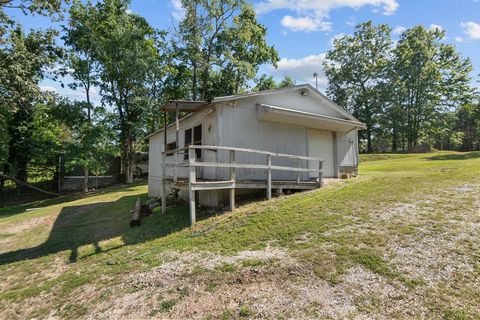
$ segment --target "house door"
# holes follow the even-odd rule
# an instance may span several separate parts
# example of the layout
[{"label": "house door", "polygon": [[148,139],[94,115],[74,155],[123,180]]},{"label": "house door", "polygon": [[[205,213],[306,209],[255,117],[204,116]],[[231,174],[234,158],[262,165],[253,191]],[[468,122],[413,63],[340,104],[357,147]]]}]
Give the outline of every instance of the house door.
[{"label": "house door", "polygon": [[[324,160],[323,165],[323,177],[335,177],[334,162],[334,153],[333,132],[314,129],[308,129],[308,149],[310,157],[316,157],[320,158]],[[310,161],[309,165],[311,169],[312,168],[318,168],[318,161]],[[318,172],[310,172],[310,178],[314,178],[318,177]]]}]

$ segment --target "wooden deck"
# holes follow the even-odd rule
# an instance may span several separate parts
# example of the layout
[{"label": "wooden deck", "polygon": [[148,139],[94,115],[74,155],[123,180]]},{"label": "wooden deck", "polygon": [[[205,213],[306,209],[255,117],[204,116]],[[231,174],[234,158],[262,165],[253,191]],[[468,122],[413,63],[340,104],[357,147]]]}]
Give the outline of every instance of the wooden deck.
[{"label": "wooden deck", "polygon": [[[322,187],[323,183],[323,160],[319,158],[276,153],[266,151],[232,147],[219,146],[189,145],[189,146],[166,152],[162,152],[162,212],[166,211],[166,194],[167,186],[172,188],[188,190],[189,194],[190,223],[194,224],[196,220],[195,192],[205,190],[214,190],[229,189],[230,209],[234,211],[235,205],[235,189],[265,189],[266,193],[267,199],[271,199],[272,189],[286,189],[309,190]],[[212,168],[227,168],[230,172],[228,181],[197,179],[197,167]],[[215,151],[223,150],[229,152],[229,162],[202,162],[196,161],[196,149]],[[267,173],[266,180],[241,180],[236,178],[236,169],[246,169],[261,170]],[[236,163],[236,153],[252,153],[266,156],[266,164],[250,163]],[[298,175],[296,180],[272,180],[272,171],[281,171],[294,172]],[[297,167],[272,165],[272,158],[284,158],[297,160]],[[317,172],[319,177],[314,180],[301,180],[301,172]],[[178,177],[177,170],[180,167],[188,167],[188,178],[182,177]],[[188,162],[177,163],[177,155],[188,153]],[[166,174],[166,166],[173,166],[173,174],[170,178]],[[173,164],[166,164],[166,154],[173,155]],[[308,162],[318,162],[318,167],[309,167]],[[307,166],[302,168],[302,160],[306,160]]]},{"label": "wooden deck", "polygon": [[[207,190],[230,189],[234,188],[241,189],[266,189],[269,183],[264,180],[240,180],[232,181],[234,180],[222,181],[201,179],[197,179],[191,186],[192,190],[196,191]],[[283,189],[306,190],[310,190],[318,188],[321,186],[319,181],[308,181],[286,180],[271,180],[271,189]],[[175,183],[172,178],[166,180],[167,185],[170,187],[182,190],[189,190],[189,181],[185,178],[179,178]]]}]

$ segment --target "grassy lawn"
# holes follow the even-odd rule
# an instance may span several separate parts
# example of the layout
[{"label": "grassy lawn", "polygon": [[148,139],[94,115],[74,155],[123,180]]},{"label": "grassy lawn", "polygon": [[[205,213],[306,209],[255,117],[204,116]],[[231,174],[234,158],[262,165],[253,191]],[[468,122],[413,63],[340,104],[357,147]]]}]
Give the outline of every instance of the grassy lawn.
[{"label": "grassy lawn", "polygon": [[114,187],[79,199],[65,198],[0,209],[0,318],[86,317],[91,318],[199,318],[422,318],[471,319],[480,317],[480,152],[462,153],[443,152],[430,154],[364,157],[358,178],[340,181],[321,189],[242,206],[233,212],[224,214],[200,213],[199,222],[192,228],[188,227],[188,209],[182,206],[172,208],[165,214],[157,213],[145,219],[141,228],[129,228],[130,211],[137,197],[146,198],[147,186],[139,185]]}]

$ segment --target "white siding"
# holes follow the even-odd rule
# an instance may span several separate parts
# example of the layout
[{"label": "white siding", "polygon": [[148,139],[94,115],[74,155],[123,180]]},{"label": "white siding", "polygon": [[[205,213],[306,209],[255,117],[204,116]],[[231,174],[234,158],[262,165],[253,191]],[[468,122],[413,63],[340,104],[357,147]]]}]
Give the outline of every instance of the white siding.
[{"label": "white siding", "polygon": [[[324,177],[335,177],[334,158],[334,151],[333,132],[314,129],[308,129],[308,144],[309,156],[314,157],[320,158],[324,160],[322,168]],[[318,168],[318,162],[311,161],[309,166],[312,168]],[[309,177],[318,177],[318,172],[311,172]]]},{"label": "white siding", "polygon": [[337,133],[337,151],[338,161],[340,166],[358,166],[358,132],[359,131],[355,130],[349,133]]},{"label": "white siding", "polygon": [[[257,120],[256,106],[255,102],[250,99],[245,99],[238,102],[236,107],[226,105],[222,106],[220,112],[221,130],[219,143],[224,146],[229,146],[254,149],[267,151],[297,155],[307,155],[307,151],[306,128],[299,125],[291,125]],[[237,171],[237,179],[262,180],[266,179],[266,174],[263,170],[251,169],[241,169]],[[261,164],[266,164],[266,156],[262,155],[243,153],[238,153],[236,160],[238,163]],[[296,179],[297,173],[282,171],[275,171],[271,174],[273,179]],[[276,165],[293,166],[297,166],[297,161],[292,159],[284,159],[272,158],[272,164]],[[220,159],[224,162],[228,162],[228,156],[224,153],[219,153]],[[227,176],[226,170],[219,170],[224,178]],[[307,178],[306,173],[302,177]],[[302,165],[306,166],[306,162]]]}]

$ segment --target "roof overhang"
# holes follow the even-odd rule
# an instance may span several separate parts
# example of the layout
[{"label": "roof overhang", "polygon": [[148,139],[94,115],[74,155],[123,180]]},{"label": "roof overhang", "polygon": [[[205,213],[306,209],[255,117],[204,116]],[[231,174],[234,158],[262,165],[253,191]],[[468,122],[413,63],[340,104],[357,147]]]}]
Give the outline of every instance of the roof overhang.
[{"label": "roof overhang", "polygon": [[275,106],[263,104],[257,104],[257,117],[259,120],[282,123],[300,125],[312,128],[342,132],[348,132],[357,129],[365,129],[366,125],[361,122],[350,120],[324,115]]},{"label": "roof overhang", "polygon": [[201,108],[209,105],[209,103],[204,101],[199,101],[177,100],[170,100],[169,102],[164,105],[160,108],[160,111],[174,112],[178,109],[179,112],[195,112],[201,109]]}]

